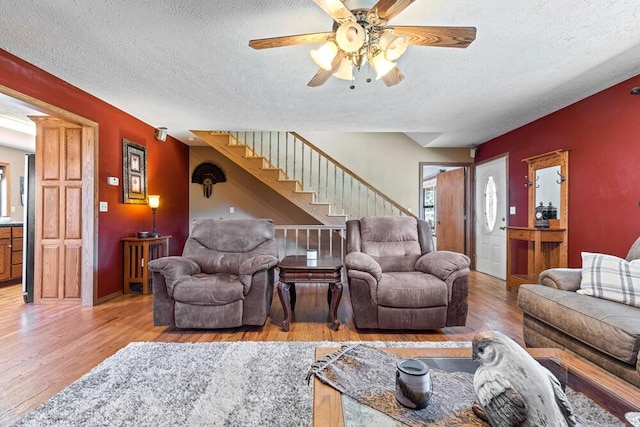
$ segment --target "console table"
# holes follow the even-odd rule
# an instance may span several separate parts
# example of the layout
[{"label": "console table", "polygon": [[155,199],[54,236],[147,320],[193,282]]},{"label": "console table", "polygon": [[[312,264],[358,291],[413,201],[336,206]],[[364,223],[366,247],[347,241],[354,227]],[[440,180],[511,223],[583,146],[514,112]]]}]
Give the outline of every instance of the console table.
[{"label": "console table", "polygon": [[[563,228],[509,227],[507,229],[507,289],[510,290],[514,286],[519,286],[525,283],[537,283],[538,275],[544,270],[550,268],[567,266],[567,230]],[[527,241],[527,267],[525,272],[515,273],[512,258],[513,241]]]},{"label": "console table", "polygon": [[337,318],[337,312],[343,289],[341,276],[342,264],[341,259],[337,257],[320,257],[316,260],[310,260],[303,256],[286,256],[279,262],[278,267],[280,272],[277,287],[278,294],[283,307],[284,315],[282,325],[283,331],[289,331],[292,313],[295,308],[296,298],[295,283],[329,283],[329,288],[327,297],[329,305],[330,319],[330,328],[336,332],[341,324]]},{"label": "console table", "polygon": [[167,256],[169,252],[169,240],[172,236],[162,236],[145,238],[131,237],[122,238],[124,245],[124,276],[123,280],[124,288],[123,293],[127,294],[131,293],[130,283],[142,283],[142,294],[149,294],[149,272],[147,266],[148,261],[162,257]]}]

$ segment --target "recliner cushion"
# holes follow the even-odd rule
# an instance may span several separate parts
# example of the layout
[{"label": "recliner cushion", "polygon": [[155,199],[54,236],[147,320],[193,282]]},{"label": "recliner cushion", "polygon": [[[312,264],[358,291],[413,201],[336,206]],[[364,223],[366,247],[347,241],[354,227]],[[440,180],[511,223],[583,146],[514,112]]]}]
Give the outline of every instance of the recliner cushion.
[{"label": "recliner cushion", "polygon": [[447,306],[448,290],[446,284],[442,281],[434,276],[420,272],[397,272],[395,273],[383,273],[382,278],[378,284],[377,289],[377,301],[379,305],[384,306],[398,308],[420,308],[442,306]]},{"label": "recliner cushion", "polygon": [[174,287],[173,296],[176,301],[198,305],[225,305],[240,300],[244,298],[243,290],[244,288],[237,276],[225,274],[217,274],[215,275],[199,275],[186,277],[178,281]]},{"label": "recliner cushion", "polygon": [[420,246],[416,219],[411,217],[365,217],[360,220],[361,242],[361,251],[370,255],[379,262],[383,271],[415,271],[415,263],[422,253]]},{"label": "recliner cushion", "polygon": [[570,291],[561,290],[540,285],[521,285],[518,294],[518,306],[526,313],[552,326],[568,335],[617,359],[628,364],[636,364],[640,347],[640,316],[638,316],[638,308],[615,302],[580,294]]}]

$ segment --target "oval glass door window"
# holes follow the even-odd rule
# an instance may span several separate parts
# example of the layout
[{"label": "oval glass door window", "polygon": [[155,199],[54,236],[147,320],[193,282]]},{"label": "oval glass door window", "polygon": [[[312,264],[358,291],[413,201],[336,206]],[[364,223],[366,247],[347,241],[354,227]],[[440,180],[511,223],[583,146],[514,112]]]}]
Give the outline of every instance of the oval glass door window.
[{"label": "oval glass door window", "polygon": [[493,176],[489,176],[486,181],[485,185],[484,198],[484,214],[487,228],[489,232],[493,232],[496,224],[497,207],[497,203],[496,196],[497,198],[496,185]]}]

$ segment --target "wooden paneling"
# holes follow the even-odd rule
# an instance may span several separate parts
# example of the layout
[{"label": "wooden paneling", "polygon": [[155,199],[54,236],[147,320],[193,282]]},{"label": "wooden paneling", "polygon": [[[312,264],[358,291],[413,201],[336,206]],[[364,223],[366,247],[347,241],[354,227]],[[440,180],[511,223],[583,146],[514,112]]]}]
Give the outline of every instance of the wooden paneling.
[{"label": "wooden paneling", "polygon": [[82,181],[82,132],[81,128],[75,128],[71,129],[67,129],[67,137],[65,141],[65,161],[63,166],[65,169],[65,179],[68,181]]},{"label": "wooden paneling", "polygon": [[82,187],[67,187],[65,200],[66,204],[65,209],[65,213],[72,213],[65,215],[65,239],[82,239]]},{"label": "wooden paneling", "polygon": [[65,265],[63,273],[62,282],[64,286],[64,298],[80,298],[81,294],[81,283],[80,279],[81,267],[81,253],[82,241],[75,243],[67,243],[65,246],[65,253],[64,257],[65,261]]}]

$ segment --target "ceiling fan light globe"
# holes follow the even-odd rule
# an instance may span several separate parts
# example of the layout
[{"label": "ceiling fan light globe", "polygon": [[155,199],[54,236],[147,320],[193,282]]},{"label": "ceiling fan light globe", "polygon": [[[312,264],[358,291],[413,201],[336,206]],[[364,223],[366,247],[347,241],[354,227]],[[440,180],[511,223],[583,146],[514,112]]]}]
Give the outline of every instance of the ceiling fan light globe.
[{"label": "ceiling fan light globe", "polygon": [[363,27],[358,23],[351,21],[347,21],[340,25],[336,31],[336,41],[341,50],[350,53],[356,52],[365,44],[366,33]]},{"label": "ceiling fan light globe", "polygon": [[390,61],[394,61],[404,54],[409,44],[407,36],[401,35],[397,35],[390,31],[385,31],[380,37],[379,44],[381,48],[385,54],[385,58]]},{"label": "ceiling fan light globe", "polygon": [[338,52],[338,48],[335,43],[331,42],[327,42],[319,48],[314,50],[311,50],[310,54],[315,63],[320,67],[326,70],[331,70],[333,60]]},{"label": "ceiling fan light globe", "polygon": [[371,58],[371,64],[376,73],[376,81],[383,77],[395,67],[396,67],[396,63],[393,62],[386,59],[384,54],[381,52]]},{"label": "ceiling fan light globe", "polygon": [[332,75],[337,78],[350,81],[353,80],[353,68],[352,59],[346,57],[341,60],[340,65],[337,72]]}]

